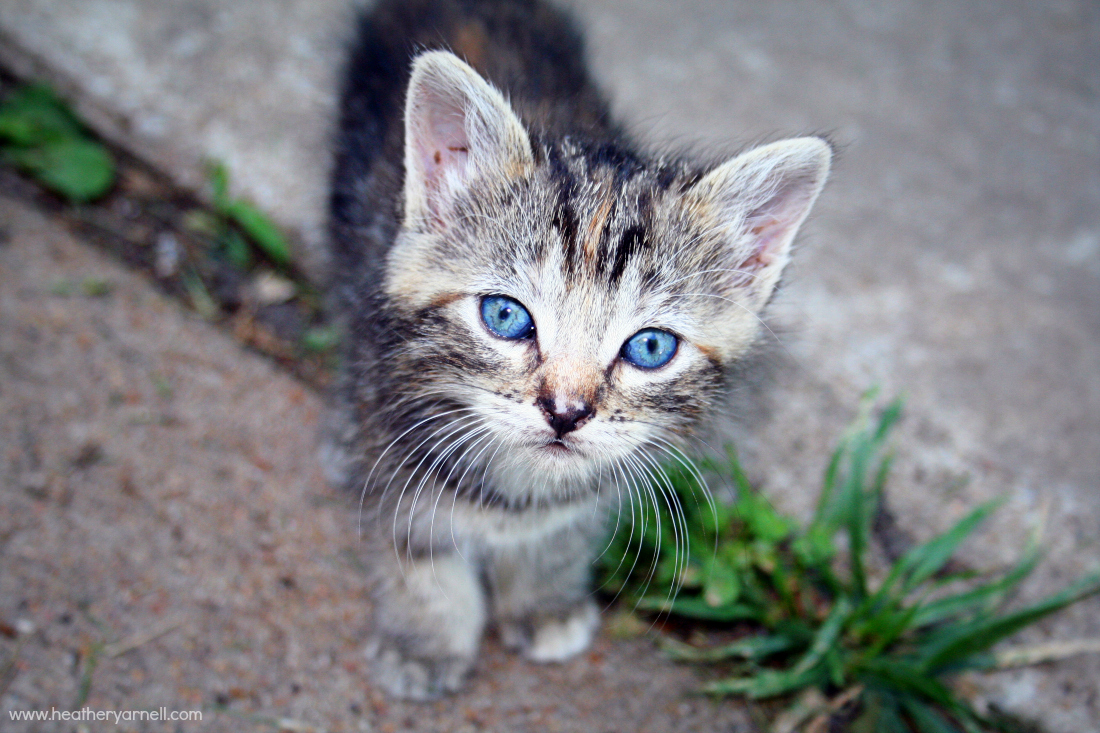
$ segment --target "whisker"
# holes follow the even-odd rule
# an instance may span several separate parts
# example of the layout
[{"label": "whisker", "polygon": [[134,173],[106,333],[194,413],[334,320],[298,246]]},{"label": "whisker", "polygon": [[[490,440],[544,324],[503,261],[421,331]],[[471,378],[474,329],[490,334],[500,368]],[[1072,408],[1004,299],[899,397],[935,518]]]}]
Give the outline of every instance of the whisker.
[{"label": "whisker", "polygon": [[[617,501],[617,513],[611,537],[605,547],[593,560],[593,564],[597,563],[610,549],[614,542],[621,524],[623,499],[617,479],[614,483]],[[606,466],[601,466],[600,471],[600,479],[602,482],[603,473]],[[610,475],[614,478],[614,472]],[[600,588],[604,587],[601,584]]]},{"label": "whisker", "polygon": [[[646,581],[635,603],[634,610],[637,610],[638,604],[645,595],[655,574],[661,546],[663,542],[663,529],[661,525],[656,494],[652,488],[647,482],[639,481],[633,470],[624,473],[630,484],[639,497],[639,511],[642,518],[642,525],[639,537],[639,551],[643,547],[646,531],[650,520],[649,513],[645,511],[645,502],[650,501],[653,508],[653,515],[652,520],[656,527],[656,545],[657,549],[646,575]],[[631,456],[627,453],[624,457],[624,467],[638,468],[637,464],[631,460]],[[628,575],[633,575],[641,555],[640,551],[635,557]]]},{"label": "whisker", "polygon": [[[669,441],[659,436],[652,436],[652,439],[659,443],[653,447],[658,448],[674,459],[690,473],[705,496],[713,517],[717,522],[717,508],[711,491],[705,478],[695,465],[693,461],[676,446]],[[694,488],[692,494],[695,499]],[[699,500],[696,498],[697,506]]]},{"label": "whisker", "polygon": [[674,573],[679,574],[679,562],[682,557],[680,545],[680,533],[677,521],[677,517],[664,487],[658,482],[653,481],[654,477],[638,457],[641,454],[628,455],[628,459],[647,477],[652,480],[644,482],[654,506],[655,522],[658,531],[657,540],[657,546],[646,580],[642,595],[646,593],[654,580],[659,563],[663,541],[663,526],[660,520],[660,503],[657,496],[657,490],[661,491],[661,495],[669,509],[674,543]]},{"label": "whisker", "polygon": [[[452,542],[456,549],[457,554],[464,559],[454,534],[454,514],[460,492],[456,490],[453,496],[449,522]],[[503,441],[500,441],[493,453],[482,469],[482,484],[484,484],[485,477],[500,448],[504,445]],[[476,465],[476,461],[485,450],[499,440],[495,434],[490,433],[490,442],[479,452],[471,466]],[[459,488],[466,475],[465,470],[459,481]]]},{"label": "whisker", "polygon": [[[401,471],[423,446],[436,437],[439,433],[452,427],[456,423],[448,422],[425,437],[418,443],[407,450],[398,462],[391,467],[389,480],[383,489],[376,503],[376,513],[375,522],[379,521],[390,487]],[[457,413],[468,413],[475,412],[470,408],[460,408],[443,414],[445,415]],[[421,465],[430,453],[430,451],[421,458]],[[420,463],[413,470],[413,476],[419,468]],[[400,497],[397,505],[399,507]],[[460,419],[470,419],[466,417]]]},{"label": "whisker", "polygon": [[750,271],[736,268],[712,268],[698,271],[689,274],[661,284],[665,287],[670,287],[680,282],[707,274],[726,273],[732,273],[745,276],[751,279],[763,279],[762,276],[756,274]]},{"label": "whisker", "polygon": [[[434,483],[437,478],[436,469],[444,463],[453,451],[466,440],[470,433],[465,433],[451,443],[440,452],[430,451],[436,455],[417,485],[410,503],[409,515],[410,533],[417,500],[430,477],[433,481],[433,487],[429,493],[434,489]],[[444,439],[449,439],[458,432],[473,427],[475,431],[484,429],[485,420],[475,416],[472,420],[468,420],[460,425],[455,425],[456,429],[447,435]]]},{"label": "whisker", "polygon": [[[433,504],[431,516],[429,522],[429,547],[434,547],[434,522],[440,500],[444,494],[454,472],[462,463],[465,458],[480,442],[487,433],[491,432],[491,428],[483,424],[480,428],[475,429],[462,438],[459,445],[469,443],[453,464],[451,468],[443,479]],[[433,479],[433,485],[429,495],[434,492],[436,479]]]},{"label": "whisker", "polygon": [[381,453],[373,465],[364,482],[364,486],[360,493],[359,504],[358,532],[360,537],[362,536],[362,512],[366,496],[370,491],[371,480],[379,464],[392,447],[408,434],[422,425],[450,414],[463,411],[470,408],[460,408],[429,416],[419,421],[392,440]]},{"label": "whisker", "polygon": [[[397,522],[401,512],[401,503],[409,484],[428,458],[438,446],[455,432],[462,429],[463,424],[456,425],[451,423],[437,430],[418,444],[411,452],[414,452],[445,430],[451,431],[436,442],[432,449],[428,450],[409,474],[394,504],[394,519],[392,531],[394,548],[395,552],[399,552],[397,544]],[[383,497],[389,489],[389,482],[383,492]],[[396,474],[391,478],[391,483]]]},{"label": "whisker", "polygon": [[[429,558],[434,578],[438,585],[438,579],[435,574],[434,557],[434,523],[439,502],[446,490],[447,485],[455,469],[473,446],[471,445],[466,448],[443,480],[433,504],[429,520],[429,536],[428,540]],[[449,447],[444,454],[451,453],[458,447],[487,432],[491,429],[484,426],[484,420],[482,426],[469,432]],[[433,475],[431,488],[429,490],[429,497],[435,492],[438,475]],[[412,504],[414,509],[418,497],[414,496]],[[410,516],[409,530],[410,534],[412,525]],[[418,486],[417,495],[419,495],[420,490]]]},{"label": "whisker", "polygon": [[[630,500],[631,509],[630,514],[630,533],[627,539],[625,552],[612,574],[613,575],[618,573],[626,559],[633,541],[634,534],[639,522],[635,520],[635,501],[634,494],[626,480],[626,475],[619,458],[615,458],[612,465],[617,487],[619,483],[619,476],[623,478],[627,496]],[[643,526],[642,533],[639,537],[639,549],[644,537],[644,526],[645,520],[643,508],[639,505],[637,510]],[[610,607],[615,602],[625,589],[627,584],[625,582],[622,587],[617,591],[604,610]],[[638,555],[634,556],[634,561],[626,575],[627,580],[632,576],[638,560]],[[601,590],[606,584],[606,582],[595,590]],[[615,531],[617,534],[618,528],[617,524]],[[612,543],[614,538],[613,534]]]},{"label": "whisker", "polygon": [[[671,602],[678,594],[682,586],[684,573],[687,569],[690,559],[689,533],[687,518],[680,498],[672,484],[670,478],[658,461],[646,452],[642,451],[637,454],[651,466],[653,470],[650,475],[657,479],[667,506],[672,514],[675,553],[674,558],[674,576],[667,601]],[[654,471],[658,476],[653,476]]]}]

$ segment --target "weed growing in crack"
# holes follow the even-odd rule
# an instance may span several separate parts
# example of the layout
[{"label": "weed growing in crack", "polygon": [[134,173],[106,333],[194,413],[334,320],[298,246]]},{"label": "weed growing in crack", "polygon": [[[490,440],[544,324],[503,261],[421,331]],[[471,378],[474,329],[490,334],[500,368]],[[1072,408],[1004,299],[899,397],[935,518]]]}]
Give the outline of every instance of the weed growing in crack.
[{"label": "weed growing in crack", "polygon": [[[737,500],[712,506],[695,500],[702,494],[698,475],[674,464],[664,467],[687,520],[687,559],[667,542],[682,519],[644,499],[634,518],[635,533],[619,532],[601,562],[604,584],[641,610],[708,623],[710,629],[745,632],[739,638],[719,644],[691,644],[668,637],[661,640],[667,654],[684,662],[720,665],[726,676],[703,685],[706,693],[762,699],[791,695],[793,702],[773,723],[773,731],[827,730],[830,720],[847,721],[850,730],[898,733],[943,733],[954,731],[1010,730],[1003,721],[979,713],[953,690],[947,680],[962,672],[1003,667],[1012,655],[992,653],[994,645],[1048,615],[1100,591],[1100,573],[1092,574],[1031,605],[1006,611],[1004,602],[1038,564],[1040,554],[1033,540],[1015,566],[1004,572],[984,574],[954,570],[950,562],[955,552],[1000,502],[979,505],[945,532],[905,552],[877,583],[868,579],[870,533],[888,477],[891,457],[885,447],[889,432],[901,414],[901,401],[894,401],[872,420],[869,408],[841,440],[828,465],[815,514],[805,528],[775,510],[749,482],[731,450],[726,461],[698,460],[704,471],[734,484]],[[1030,663],[1044,659],[1023,655]]]}]

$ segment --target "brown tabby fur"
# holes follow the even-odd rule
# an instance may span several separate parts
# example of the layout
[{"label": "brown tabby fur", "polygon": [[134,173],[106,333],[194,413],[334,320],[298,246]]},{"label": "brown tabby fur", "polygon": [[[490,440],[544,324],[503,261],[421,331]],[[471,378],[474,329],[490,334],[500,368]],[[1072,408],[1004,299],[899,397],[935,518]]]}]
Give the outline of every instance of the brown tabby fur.
[{"label": "brown tabby fur", "polygon": [[[536,0],[386,0],[363,19],[345,81],[332,200],[334,300],[348,333],[344,372],[326,450],[332,477],[363,496],[363,540],[376,580],[373,651],[377,681],[395,695],[422,699],[457,688],[474,661],[483,629],[495,623],[505,641],[543,662],[563,659],[586,647],[597,624],[588,576],[609,509],[615,515],[650,487],[663,461],[684,459],[680,451],[718,403],[737,365],[757,340],[761,315],[790,256],[790,244],[827,176],[831,149],[818,138],[799,138],[757,148],[716,166],[641,154],[609,119],[608,107],[587,77],[578,35],[559,12]],[[507,340],[490,332],[479,316],[482,298],[499,295],[515,299],[529,311],[536,328],[531,338]],[[623,343],[646,327],[676,334],[679,348],[668,365],[645,370],[623,359]],[[557,411],[583,407],[583,418],[563,434],[550,426]]]}]

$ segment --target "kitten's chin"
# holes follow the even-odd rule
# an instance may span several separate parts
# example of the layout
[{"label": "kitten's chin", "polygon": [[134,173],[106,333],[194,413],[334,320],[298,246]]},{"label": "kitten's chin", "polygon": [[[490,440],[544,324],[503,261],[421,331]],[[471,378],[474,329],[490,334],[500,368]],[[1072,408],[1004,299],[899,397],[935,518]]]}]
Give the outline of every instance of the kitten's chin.
[{"label": "kitten's chin", "polygon": [[498,491],[514,497],[525,496],[562,499],[573,498],[588,491],[590,487],[595,485],[600,468],[600,462],[594,459],[584,447],[571,441],[548,440],[514,447],[507,457],[499,453],[491,470]]},{"label": "kitten's chin", "polygon": [[533,468],[541,469],[561,479],[586,480],[598,469],[595,463],[583,448],[573,443],[555,439],[526,448]]}]

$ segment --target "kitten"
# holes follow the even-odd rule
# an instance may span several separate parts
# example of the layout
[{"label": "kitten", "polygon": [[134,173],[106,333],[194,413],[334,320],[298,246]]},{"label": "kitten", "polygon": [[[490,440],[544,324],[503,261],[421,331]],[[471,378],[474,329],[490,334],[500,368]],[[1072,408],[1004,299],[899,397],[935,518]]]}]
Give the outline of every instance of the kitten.
[{"label": "kitten", "polygon": [[729,375],[757,340],[760,317],[790,257],[791,242],[826,179],[832,150],[821,138],[800,138],[769,144],[712,166],[678,158],[645,156],[626,139],[587,75],[579,37],[561,13],[534,0],[385,0],[362,20],[344,85],[331,204],[335,302],[349,334],[327,451],[331,478],[362,494],[362,532],[375,580],[374,674],[393,695],[422,699],[457,689],[473,664],[484,629],[492,622],[504,642],[538,661],[563,660],[587,648],[598,623],[588,581],[607,517],[694,434],[728,387]]}]

